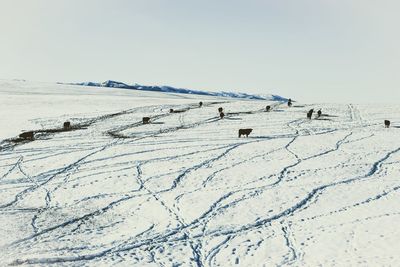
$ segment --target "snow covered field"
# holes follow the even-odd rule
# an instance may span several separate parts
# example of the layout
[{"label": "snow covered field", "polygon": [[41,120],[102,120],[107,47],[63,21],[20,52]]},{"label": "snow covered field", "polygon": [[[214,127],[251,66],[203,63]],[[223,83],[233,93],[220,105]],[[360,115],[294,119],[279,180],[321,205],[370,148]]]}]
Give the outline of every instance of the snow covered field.
[{"label": "snow covered field", "polygon": [[[50,264],[74,266],[318,266],[398,266],[400,259],[400,226],[400,122],[400,105],[295,104],[292,108],[278,102],[258,101],[101,88],[9,81],[0,81],[1,141],[0,162],[0,264]],[[10,141],[4,140],[16,136],[23,130],[59,128],[66,119],[74,125],[85,125],[82,129],[49,134],[39,134],[35,141],[7,145]],[[317,120],[307,120],[305,114],[310,108],[321,108],[325,116]],[[249,138],[238,138],[238,128],[254,128]],[[152,118],[152,124],[143,125],[140,120],[146,115]],[[226,117],[220,121],[217,110],[220,106],[224,108]],[[383,119],[391,119],[393,126],[388,129],[383,127]],[[271,112],[263,112],[266,105],[274,106]],[[186,112],[169,113],[170,108]],[[198,101],[204,101],[204,107],[198,108]]]}]

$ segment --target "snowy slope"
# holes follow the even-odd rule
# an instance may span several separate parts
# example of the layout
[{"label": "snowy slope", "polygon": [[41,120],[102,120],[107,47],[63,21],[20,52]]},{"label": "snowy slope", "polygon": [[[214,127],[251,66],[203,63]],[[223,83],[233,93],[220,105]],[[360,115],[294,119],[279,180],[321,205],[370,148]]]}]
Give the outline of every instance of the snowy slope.
[{"label": "snowy slope", "polygon": [[[16,103],[24,103],[23,109],[32,111],[32,116],[19,112],[14,125],[23,124],[32,119],[29,129],[44,129],[58,127],[67,118],[75,125],[85,125],[79,130],[38,135],[35,141],[17,144],[0,150],[0,265],[19,264],[92,266],[396,266],[400,260],[398,243],[400,232],[397,223],[400,218],[400,141],[399,137],[400,106],[373,106],[328,104],[296,105],[291,108],[275,101],[251,101],[191,95],[184,98],[164,93],[106,89],[113,92],[100,92],[92,88],[10,82],[1,82],[2,113],[9,109],[22,110]],[[307,120],[304,113],[311,108],[323,108],[324,116],[320,119]],[[238,128],[254,128],[249,138],[237,138]],[[388,129],[383,128],[383,119],[390,119],[395,126]],[[150,116],[153,123],[146,125],[139,123],[144,116]],[[217,110],[221,105],[227,116],[220,121]],[[262,111],[268,104],[273,106],[271,113]],[[168,113],[170,108],[185,111],[180,113]],[[204,108],[197,107],[200,100],[204,102]]]},{"label": "snowy slope", "polygon": [[[138,105],[148,105],[142,103],[144,98],[150,105],[183,104],[187,103],[189,99],[194,97],[190,95],[145,91],[117,89],[119,88],[99,88],[47,83],[16,81],[4,81],[0,80],[0,109],[1,113],[0,120],[1,125],[7,125],[7,127],[1,127],[0,136],[0,140],[12,137],[20,133],[21,130],[32,130],[41,127],[45,127],[56,124],[68,119],[75,118],[98,116],[105,113],[113,113],[131,108]],[[204,100],[215,98],[205,95],[200,98]]]},{"label": "snowy slope", "polygon": [[147,86],[135,84],[131,85],[116,81],[109,80],[102,83],[89,82],[77,83],[72,83],[71,85],[91,86],[96,87],[118,88],[127,89],[146,91],[161,92],[169,93],[186,94],[190,94],[206,96],[226,97],[233,98],[248,99],[259,100],[282,101],[286,101],[287,99],[283,97],[276,95],[259,95],[243,93],[229,92],[213,92],[172,87],[170,86]]}]

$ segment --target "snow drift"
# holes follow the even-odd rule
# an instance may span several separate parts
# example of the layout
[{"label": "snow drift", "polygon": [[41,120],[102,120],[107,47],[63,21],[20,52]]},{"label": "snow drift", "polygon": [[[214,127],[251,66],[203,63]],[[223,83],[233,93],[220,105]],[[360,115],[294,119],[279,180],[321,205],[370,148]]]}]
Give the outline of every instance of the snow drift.
[{"label": "snow drift", "polygon": [[103,87],[118,88],[127,89],[138,90],[160,92],[172,93],[187,94],[200,95],[222,97],[234,98],[245,99],[259,100],[282,101],[286,101],[287,99],[283,97],[276,95],[260,95],[243,93],[229,92],[213,92],[197,90],[178,88],[173,87],[169,86],[148,86],[135,84],[133,85],[128,85],[128,84],[116,81],[109,80],[102,83],[89,82],[77,83],[70,83],[68,84],[86,86]]}]

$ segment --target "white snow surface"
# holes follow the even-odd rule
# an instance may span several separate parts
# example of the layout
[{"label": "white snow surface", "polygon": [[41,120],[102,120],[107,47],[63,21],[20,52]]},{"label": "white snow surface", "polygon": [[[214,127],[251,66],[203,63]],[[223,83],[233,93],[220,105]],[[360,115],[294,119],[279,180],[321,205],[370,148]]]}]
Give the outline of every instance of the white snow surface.
[{"label": "white snow surface", "polygon": [[[2,80],[0,84],[1,137],[0,164],[0,265],[17,264],[76,266],[369,266],[398,266],[400,259],[400,150],[399,105],[296,104],[289,109],[285,103],[127,90]],[[66,119],[82,128],[69,131],[50,133],[37,132],[34,141],[13,143],[12,139],[24,130],[58,129]],[[305,113],[311,108],[322,108],[323,116],[319,119],[308,120]],[[251,136],[238,138],[239,128],[253,128]],[[225,119],[219,119],[217,107],[224,107]],[[384,118],[393,121],[390,128],[383,128]],[[144,125],[140,122],[144,116],[151,117],[151,123]],[[271,112],[264,112],[266,104],[273,107]],[[185,112],[169,113],[171,108]],[[205,105],[199,109],[198,102],[203,101]]]},{"label": "white snow surface", "polygon": [[[282,101],[286,101],[289,99],[276,95],[264,95],[233,92],[228,92],[224,91],[220,92],[213,92],[201,90],[195,90],[191,89],[179,88],[168,86],[150,86],[135,84],[131,85],[116,81],[108,80],[102,83],[93,82],[73,83],[69,83],[69,85],[73,85],[92,86],[97,87],[120,88],[134,90],[148,91],[159,92],[173,93],[184,94],[189,94],[209,96],[222,97],[237,98],[244,99],[263,100]],[[68,84],[66,83],[59,83],[62,84]]]}]

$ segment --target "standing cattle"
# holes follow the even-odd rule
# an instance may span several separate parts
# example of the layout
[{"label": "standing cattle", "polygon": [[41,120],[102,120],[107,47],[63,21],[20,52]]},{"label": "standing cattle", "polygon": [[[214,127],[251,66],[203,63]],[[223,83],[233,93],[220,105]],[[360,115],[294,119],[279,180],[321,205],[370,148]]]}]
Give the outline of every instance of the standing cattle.
[{"label": "standing cattle", "polygon": [[322,112],[320,108],[317,113],[317,118],[319,118],[322,114]]},{"label": "standing cattle", "polygon": [[389,128],[390,126],[390,121],[388,120],[384,120],[384,122],[385,128]]},{"label": "standing cattle", "polygon": [[219,107],[218,110],[219,113],[223,112],[223,108],[221,107]]},{"label": "standing cattle", "polygon": [[251,133],[253,129],[249,128],[247,129],[239,129],[238,133],[239,137],[239,139],[242,135],[246,135],[246,137],[248,137],[250,133]]},{"label": "standing cattle", "polygon": [[67,121],[63,123],[63,129],[65,130],[69,130],[71,127],[71,123],[68,121]]},{"label": "standing cattle", "polygon": [[314,111],[315,110],[311,109],[307,112],[307,118],[310,119],[312,118],[312,115]]},{"label": "standing cattle", "polygon": [[203,102],[201,100],[199,103],[199,107],[202,107],[203,106]]},{"label": "standing cattle", "polygon": [[271,106],[267,105],[269,106],[266,106],[266,112],[269,112],[271,110]]},{"label": "standing cattle", "polygon": [[144,125],[145,124],[149,124],[150,122],[150,117],[143,117],[142,121]]},{"label": "standing cattle", "polygon": [[169,111],[170,113],[174,113],[174,109],[171,108]]},{"label": "standing cattle", "polygon": [[220,115],[220,119],[223,119],[225,115],[223,112],[220,112],[219,115]]},{"label": "standing cattle", "polygon": [[292,101],[293,100],[289,99],[287,104],[289,108],[290,107],[292,106]]},{"label": "standing cattle", "polygon": [[34,138],[34,132],[32,131],[27,131],[29,132],[24,132],[19,135],[20,138],[27,140],[33,140]]}]

